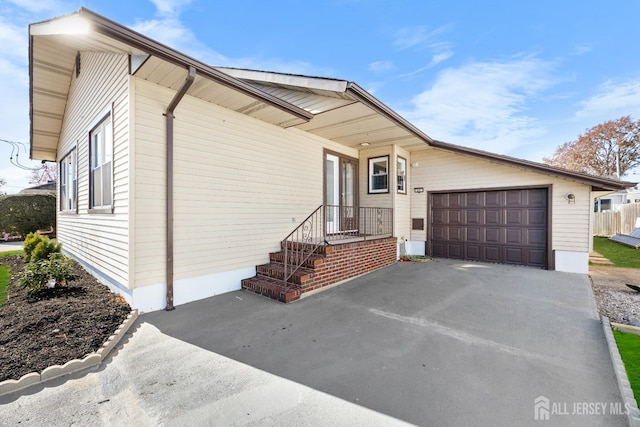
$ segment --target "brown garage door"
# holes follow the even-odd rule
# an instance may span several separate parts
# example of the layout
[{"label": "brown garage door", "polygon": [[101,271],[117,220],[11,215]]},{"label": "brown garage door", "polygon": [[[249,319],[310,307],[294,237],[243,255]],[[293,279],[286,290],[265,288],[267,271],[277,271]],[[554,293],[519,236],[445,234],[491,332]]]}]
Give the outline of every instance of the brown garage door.
[{"label": "brown garage door", "polygon": [[441,193],[432,193],[430,199],[431,203],[430,240],[431,255],[438,257],[472,260],[547,268],[547,245],[548,213],[547,188],[539,189],[514,189],[489,191]]}]

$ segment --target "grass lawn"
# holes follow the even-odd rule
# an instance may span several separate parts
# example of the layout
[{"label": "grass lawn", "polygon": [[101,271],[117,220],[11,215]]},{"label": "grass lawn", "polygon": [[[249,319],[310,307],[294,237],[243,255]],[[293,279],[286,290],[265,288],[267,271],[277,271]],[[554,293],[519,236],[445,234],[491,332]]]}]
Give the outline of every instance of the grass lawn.
[{"label": "grass lawn", "polygon": [[614,330],[613,334],[616,340],[618,348],[622,358],[632,390],[637,402],[640,397],[640,336],[628,333],[624,333]]},{"label": "grass lawn", "polygon": [[17,255],[22,254],[22,250],[17,250],[8,252],[0,253],[0,305],[2,305],[6,302],[7,298],[7,291],[10,280],[10,276],[9,267],[2,265],[1,257]]},{"label": "grass lawn", "polygon": [[635,268],[640,268],[640,249],[635,249],[609,240],[609,239],[602,237],[594,237],[594,250],[613,262],[616,267]]}]

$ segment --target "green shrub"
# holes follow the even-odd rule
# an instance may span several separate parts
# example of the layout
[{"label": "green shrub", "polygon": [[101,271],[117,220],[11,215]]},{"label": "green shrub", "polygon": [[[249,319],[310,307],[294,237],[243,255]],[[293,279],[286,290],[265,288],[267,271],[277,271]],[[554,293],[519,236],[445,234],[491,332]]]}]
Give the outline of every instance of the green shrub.
[{"label": "green shrub", "polygon": [[49,259],[42,259],[30,262],[19,275],[19,286],[26,288],[31,294],[47,288],[47,284],[50,279],[55,280],[56,286],[68,283],[77,277],[71,271],[72,263],[72,259],[60,253],[52,253]]},{"label": "green shrub", "polygon": [[31,262],[45,259],[49,259],[50,255],[54,253],[60,253],[62,245],[57,243],[45,236],[41,236],[35,233],[29,233],[25,239],[23,244],[24,252],[24,258],[26,262]]},{"label": "green shrub", "polygon": [[31,252],[30,262],[36,262],[42,260],[46,260],[50,258],[52,254],[56,254],[61,252],[62,245],[58,243],[54,240],[49,239],[45,237],[43,240],[38,243],[32,253]]},{"label": "green shrub", "polygon": [[49,194],[17,194],[15,195],[0,196],[0,231],[4,230],[9,233],[15,233],[24,236],[39,229],[45,229],[56,226],[56,196]]},{"label": "green shrub", "polygon": [[32,254],[38,244],[44,240],[44,237],[32,232],[27,235],[23,243],[24,256],[25,262],[30,262]]}]

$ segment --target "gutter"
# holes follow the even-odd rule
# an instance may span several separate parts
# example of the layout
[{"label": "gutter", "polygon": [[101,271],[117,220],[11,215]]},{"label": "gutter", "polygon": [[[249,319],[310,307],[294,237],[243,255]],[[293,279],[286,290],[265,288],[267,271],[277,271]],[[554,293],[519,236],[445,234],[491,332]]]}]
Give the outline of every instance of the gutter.
[{"label": "gutter", "polygon": [[173,181],[173,152],[174,132],[173,127],[174,115],[174,111],[194,81],[196,74],[196,70],[193,66],[189,66],[187,77],[168,106],[165,114],[166,118],[166,306],[165,310],[170,311],[174,309],[173,300],[174,268],[174,238],[173,203],[174,182]]},{"label": "gutter", "polygon": [[141,51],[164,60],[172,64],[183,67],[192,67],[196,69],[199,75],[286,112],[304,121],[310,121],[314,115],[305,110],[268,93],[264,92],[241,80],[234,78],[219,70],[151,39],[104,17],[82,6],[77,13],[91,21],[93,31],[107,36],[115,40],[126,44]]},{"label": "gutter", "polygon": [[433,147],[460,154],[464,154],[511,166],[515,166],[545,174],[575,181],[592,186],[592,191],[610,191],[620,190],[632,187],[637,184],[633,182],[616,180],[600,177],[585,174],[544,164],[493,153],[485,151],[443,142],[436,140],[432,140],[430,144]]}]

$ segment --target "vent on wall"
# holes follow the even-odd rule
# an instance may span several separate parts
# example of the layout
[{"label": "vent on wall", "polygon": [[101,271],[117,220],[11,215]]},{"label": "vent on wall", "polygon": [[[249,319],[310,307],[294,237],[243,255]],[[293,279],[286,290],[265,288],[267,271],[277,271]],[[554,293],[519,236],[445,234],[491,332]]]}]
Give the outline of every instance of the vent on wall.
[{"label": "vent on wall", "polygon": [[424,230],[424,218],[412,218],[412,230]]}]

